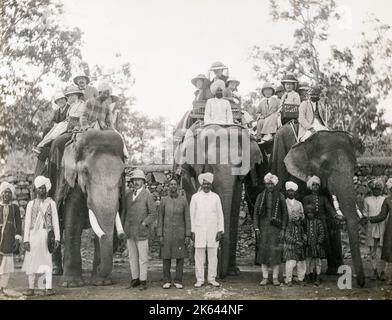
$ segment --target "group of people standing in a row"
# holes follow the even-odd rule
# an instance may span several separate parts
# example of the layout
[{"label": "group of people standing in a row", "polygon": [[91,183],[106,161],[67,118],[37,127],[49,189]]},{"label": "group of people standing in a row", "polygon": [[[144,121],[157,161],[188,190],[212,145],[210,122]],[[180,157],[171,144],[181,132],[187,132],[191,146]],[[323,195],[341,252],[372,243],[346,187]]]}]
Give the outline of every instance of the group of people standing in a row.
[{"label": "group of people standing in a row", "polygon": [[[281,81],[281,85],[275,88],[269,81],[262,86],[261,92],[263,96],[257,108],[257,115],[256,119],[251,118],[249,114],[242,110],[243,117],[242,121],[248,124],[257,121],[256,137],[261,145],[262,144],[272,140],[274,135],[281,126],[293,120],[299,123],[298,136],[298,141],[305,141],[311,134],[321,130],[328,130],[326,118],[327,116],[325,108],[320,99],[322,88],[315,86],[311,87],[306,83],[300,83],[293,74],[287,74]],[[206,102],[205,107],[204,124],[216,123],[217,124],[229,124],[234,123],[231,104],[240,106],[241,102],[241,98],[238,94],[238,87],[240,83],[236,78],[225,76],[225,70],[228,74],[228,69],[222,62],[214,62],[208,70],[214,74],[209,80],[205,75],[201,74],[191,80],[192,84],[197,88],[194,101],[199,102]]]}]

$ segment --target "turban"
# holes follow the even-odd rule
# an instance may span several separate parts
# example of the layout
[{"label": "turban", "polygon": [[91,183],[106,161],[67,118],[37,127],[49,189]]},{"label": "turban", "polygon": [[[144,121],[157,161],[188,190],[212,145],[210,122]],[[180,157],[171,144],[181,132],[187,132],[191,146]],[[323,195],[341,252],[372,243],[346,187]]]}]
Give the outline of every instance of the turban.
[{"label": "turban", "polygon": [[2,182],[0,186],[0,195],[2,195],[5,190],[10,189],[11,193],[12,193],[12,197],[15,198],[15,187],[11,184],[7,182]]},{"label": "turban", "polygon": [[392,189],[392,178],[391,178],[387,181],[386,185],[388,189]]},{"label": "turban", "polygon": [[203,173],[198,176],[198,180],[200,185],[202,185],[204,180],[209,181],[207,182],[212,183],[214,177],[212,173],[206,172],[208,173]]},{"label": "turban", "polygon": [[286,190],[290,190],[297,191],[298,189],[298,185],[295,183],[291,181],[287,181],[289,182],[286,182],[285,186]]},{"label": "turban", "polygon": [[279,181],[278,177],[270,173],[268,173],[264,178],[264,182],[267,183],[273,183],[275,187],[277,185]]},{"label": "turban", "polygon": [[43,176],[37,176],[34,181],[34,184],[37,189],[44,185],[45,185],[47,193],[51,188],[51,183],[49,179]]},{"label": "turban", "polygon": [[220,89],[225,90],[225,82],[222,80],[217,80],[215,81],[211,84],[210,89],[212,94],[215,95],[218,88],[222,88]]},{"label": "turban", "polygon": [[384,188],[384,184],[382,180],[381,179],[377,179],[373,181],[373,187],[371,188],[378,188],[382,189]]},{"label": "turban", "polygon": [[321,181],[319,177],[315,176],[312,176],[307,182],[307,188],[310,189],[312,188],[313,183],[317,183],[317,184],[321,185]]}]

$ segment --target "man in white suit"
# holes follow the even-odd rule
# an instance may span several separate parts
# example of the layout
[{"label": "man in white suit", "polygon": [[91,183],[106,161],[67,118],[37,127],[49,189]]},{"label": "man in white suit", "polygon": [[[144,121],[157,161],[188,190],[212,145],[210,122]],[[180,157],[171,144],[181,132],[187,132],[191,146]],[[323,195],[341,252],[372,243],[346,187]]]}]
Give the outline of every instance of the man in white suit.
[{"label": "man in white suit", "polygon": [[204,285],[204,275],[205,253],[207,247],[208,263],[208,283],[215,287],[221,286],[215,279],[217,274],[217,264],[218,260],[217,255],[218,247],[224,231],[224,219],[221,201],[219,195],[211,191],[213,177],[213,173],[204,173],[199,175],[198,179],[201,186],[201,190],[192,196],[190,204],[191,230],[192,240],[194,241],[195,253],[195,270],[197,282],[195,284],[196,289]]},{"label": "man in white suit", "polygon": [[326,124],[325,113],[325,109],[322,103],[320,103],[320,99],[321,89],[318,87],[312,87],[309,92],[310,100],[305,100],[300,104],[298,120],[299,124],[299,128],[298,137],[300,141],[304,141],[310,137],[310,136],[318,131],[325,130],[329,130]]}]

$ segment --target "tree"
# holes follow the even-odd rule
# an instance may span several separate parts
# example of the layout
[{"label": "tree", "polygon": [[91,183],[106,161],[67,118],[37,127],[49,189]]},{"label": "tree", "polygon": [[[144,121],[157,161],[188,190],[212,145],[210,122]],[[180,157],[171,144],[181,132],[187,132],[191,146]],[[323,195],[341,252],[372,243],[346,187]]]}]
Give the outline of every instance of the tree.
[{"label": "tree", "polygon": [[62,24],[63,6],[58,0],[1,0],[0,5],[0,70],[2,70],[0,74],[0,158],[4,158],[12,150],[27,150],[39,141],[44,127],[47,123],[47,116],[51,110],[50,103],[43,95],[44,87],[53,87],[57,81],[68,81],[71,74],[72,59],[81,57],[80,49],[81,43],[81,31],[76,28],[71,29]]},{"label": "tree", "polygon": [[[260,81],[271,81],[282,78],[286,72],[294,72],[300,79],[323,86],[325,103],[329,108],[329,125],[334,128],[350,131],[355,137],[360,138],[370,135],[376,135],[383,132],[387,126],[383,118],[383,110],[377,112],[377,104],[388,95],[392,83],[389,75],[392,67],[391,55],[392,49],[392,44],[389,38],[390,27],[379,20],[374,18],[366,23],[373,26],[374,33],[368,34],[363,34],[363,39],[352,48],[339,49],[329,43],[329,28],[330,24],[339,20],[340,16],[335,1],[331,0],[291,0],[287,1],[270,0],[271,15],[275,22],[288,23],[294,26],[293,37],[294,41],[292,45],[274,45],[267,51],[255,45],[250,54],[254,69]],[[330,46],[330,55],[325,59],[321,59],[319,49]]]}]

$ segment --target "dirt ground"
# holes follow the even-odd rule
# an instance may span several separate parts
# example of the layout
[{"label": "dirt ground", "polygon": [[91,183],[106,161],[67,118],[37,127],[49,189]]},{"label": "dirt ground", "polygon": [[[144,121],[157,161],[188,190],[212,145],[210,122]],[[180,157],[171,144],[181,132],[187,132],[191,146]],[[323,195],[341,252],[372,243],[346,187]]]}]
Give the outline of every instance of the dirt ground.
[{"label": "dirt ground", "polygon": [[[194,269],[186,262],[184,277],[184,289],[180,290],[173,288],[166,290],[161,287],[162,283],[161,263],[158,259],[150,260],[148,288],[145,292],[137,289],[126,289],[130,278],[129,266],[125,259],[114,264],[113,277],[114,284],[106,287],[85,286],[80,288],[63,288],[59,286],[61,277],[54,277],[53,282],[56,295],[46,298],[40,290],[36,296],[27,298],[21,294],[26,289],[27,278],[18,265],[16,272],[12,275],[7,292],[10,297],[0,297],[1,300],[13,299],[24,300],[28,299],[35,300],[49,299],[54,300],[81,300],[92,299],[96,300],[105,299],[122,300],[137,299],[146,300],[150,299],[167,300],[190,300],[194,299],[207,300],[225,299],[238,300],[265,300],[276,299],[281,300],[292,299],[319,300],[384,299],[392,299],[392,287],[381,281],[372,281],[368,278],[365,288],[359,288],[353,278],[353,290],[339,290],[337,286],[337,277],[324,275],[322,284],[318,287],[310,284],[303,287],[298,286],[288,287],[284,285],[277,287],[270,285],[261,288],[258,284],[261,279],[261,271],[259,267],[246,265],[240,266],[241,274],[235,277],[230,277],[222,281],[222,288],[214,288],[206,285],[198,289],[194,288]],[[84,275],[87,281],[90,273],[85,271]]]}]

